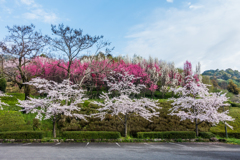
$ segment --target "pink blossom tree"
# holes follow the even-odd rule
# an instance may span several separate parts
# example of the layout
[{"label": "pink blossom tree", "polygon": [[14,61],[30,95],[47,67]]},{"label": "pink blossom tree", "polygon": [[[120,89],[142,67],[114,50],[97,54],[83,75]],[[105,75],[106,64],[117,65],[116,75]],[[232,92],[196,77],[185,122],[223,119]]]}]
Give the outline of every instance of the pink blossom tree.
[{"label": "pink blossom tree", "polygon": [[[129,98],[131,94],[139,94],[141,89],[145,87],[145,85],[140,84],[136,85],[132,82],[138,78],[133,77],[135,75],[129,75],[126,71],[124,74],[118,73],[111,73],[113,74],[117,74],[119,78],[114,78],[110,75],[109,80],[106,80],[108,85],[110,88],[108,93],[104,93],[99,97],[105,101],[103,103],[99,102],[93,102],[93,103],[103,107],[97,110],[100,112],[96,114],[93,114],[93,116],[99,117],[104,120],[106,114],[110,113],[112,115],[116,115],[121,121],[125,127],[125,136],[127,136],[127,131],[128,119],[131,115],[135,114],[140,116],[150,121],[151,116],[156,116],[160,114],[159,112],[156,112],[156,109],[160,109],[161,107],[156,106],[157,101],[146,98],[137,99],[133,98]],[[110,95],[112,91],[118,91],[120,95],[113,98],[109,98],[109,93]],[[123,118],[120,116],[124,116]]]},{"label": "pink blossom tree", "polygon": [[38,78],[34,78],[29,82],[27,82],[28,85],[32,85],[39,89],[40,89],[39,93],[45,93],[48,95],[44,98],[40,98],[38,99],[29,97],[29,100],[25,100],[25,101],[18,100],[19,104],[18,106],[24,108],[20,111],[26,111],[26,113],[37,113],[36,118],[41,120],[44,116],[44,119],[51,119],[53,123],[53,133],[54,139],[56,136],[56,123],[59,119],[61,115],[64,115],[77,118],[86,120],[85,115],[81,114],[73,113],[73,111],[80,111],[81,108],[80,108],[76,105],[80,103],[85,103],[83,102],[89,98],[84,98],[84,90],[83,90],[76,84],[72,84],[72,83],[69,79],[65,80],[61,83],[58,83],[53,81],[49,81],[45,79]]},{"label": "pink blossom tree", "polygon": [[[221,93],[209,93],[208,90],[207,85],[204,84],[200,82],[196,82],[194,78],[192,76],[188,76],[186,85],[183,87],[176,88],[172,88],[172,91],[180,97],[178,98],[171,98],[174,102],[172,103],[173,107],[169,110],[171,111],[170,115],[175,115],[179,117],[183,120],[190,119],[192,122],[195,121],[196,130],[196,134],[198,137],[198,125],[205,121],[205,122],[209,122],[213,124],[214,125],[218,124],[220,122],[231,121],[235,120],[233,118],[227,115],[229,111],[225,111],[221,113],[219,112],[219,108],[223,106],[227,106],[230,104],[224,103],[228,100],[224,93],[222,96]],[[226,125],[228,125],[232,130],[232,126],[231,126],[226,123]]]}]

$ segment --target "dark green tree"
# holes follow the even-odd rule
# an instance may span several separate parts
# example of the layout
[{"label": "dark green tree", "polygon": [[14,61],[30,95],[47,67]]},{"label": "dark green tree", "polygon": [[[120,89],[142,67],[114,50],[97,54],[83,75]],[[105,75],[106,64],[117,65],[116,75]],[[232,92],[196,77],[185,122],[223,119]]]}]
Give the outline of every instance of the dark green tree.
[{"label": "dark green tree", "polygon": [[239,89],[235,83],[231,80],[230,80],[228,85],[227,88],[228,91],[234,93],[232,94],[237,94],[235,95],[239,94]]},{"label": "dark green tree", "polygon": [[6,79],[2,76],[0,76],[0,91],[5,92],[6,90],[7,83]]}]

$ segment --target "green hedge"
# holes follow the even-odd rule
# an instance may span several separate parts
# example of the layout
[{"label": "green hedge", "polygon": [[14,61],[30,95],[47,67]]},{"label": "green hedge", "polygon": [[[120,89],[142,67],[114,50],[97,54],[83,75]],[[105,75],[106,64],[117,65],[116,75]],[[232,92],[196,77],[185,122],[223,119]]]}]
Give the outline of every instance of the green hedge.
[{"label": "green hedge", "polygon": [[[240,139],[240,133],[229,132],[228,135],[229,138],[235,138]],[[225,132],[213,132],[214,134],[219,136],[222,137],[226,137],[226,136]]]},{"label": "green hedge", "polygon": [[43,132],[37,131],[38,132],[30,131],[12,131],[10,132],[0,132],[0,139],[42,139],[43,137]]},{"label": "green hedge", "polygon": [[199,136],[203,138],[209,139],[213,137],[214,137],[216,136],[212,133],[210,132],[201,132],[200,131]]},{"label": "green hedge", "polygon": [[138,132],[137,134],[138,138],[152,138],[150,139],[154,138],[167,139],[191,139],[195,138],[196,133],[192,131],[172,131],[168,132]]},{"label": "green hedge", "polygon": [[239,107],[240,109],[240,104],[238,103],[232,102],[230,103],[232,107]]},{"label": "green hedge", "polygon": [[120,133],[118,132],[99,131],[66,131],[62,133],[62,137],[68,139],[116,139],[121,137]]}]

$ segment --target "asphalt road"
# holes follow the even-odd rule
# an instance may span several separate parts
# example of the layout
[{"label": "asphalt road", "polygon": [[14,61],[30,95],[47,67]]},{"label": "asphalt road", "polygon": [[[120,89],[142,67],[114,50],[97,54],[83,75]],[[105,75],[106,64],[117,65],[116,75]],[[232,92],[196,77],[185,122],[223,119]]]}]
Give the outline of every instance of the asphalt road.
[{"label": "asphalt road", "polygon": [[69,160],[73,159],[92,160],[109,160],[113,159],[120,160],[124,159],[129,160],[155,160],[159,159],[164,160],[210,160],[214,159],[219,160],[240,160],[240,145],[235,145],[216,143],[93,143],[50,143],[46,144],[38,143],[30,143],[8,144],[4,143],[0,144],[0,160],[32,160],[45,159],[43,160],[53,159],[60,160],[65,159]]}]

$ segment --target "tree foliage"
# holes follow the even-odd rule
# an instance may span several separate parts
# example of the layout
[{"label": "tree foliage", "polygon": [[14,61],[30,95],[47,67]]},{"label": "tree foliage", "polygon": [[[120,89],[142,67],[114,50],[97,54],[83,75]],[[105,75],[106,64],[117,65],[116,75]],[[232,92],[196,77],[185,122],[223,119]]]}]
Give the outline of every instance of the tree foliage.
[{"label": "tree foliage", "polygon": [[231,80],[230,79],[229,85],[228,83],[227,89],[229,92],[233,92],[232,93],[237,95],[238,93],[239,95],[239,89],[237,85]]}]

